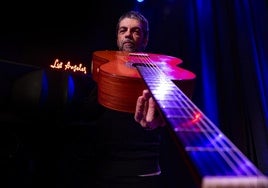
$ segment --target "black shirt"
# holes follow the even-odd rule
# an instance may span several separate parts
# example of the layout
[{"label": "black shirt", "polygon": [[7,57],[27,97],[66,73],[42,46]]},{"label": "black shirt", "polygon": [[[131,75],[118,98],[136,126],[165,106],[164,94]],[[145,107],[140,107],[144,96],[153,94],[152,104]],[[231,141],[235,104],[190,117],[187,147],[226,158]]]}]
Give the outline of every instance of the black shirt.
[{"label": "black shirt", "polygon": [[158,172],[160,171],[159,166],[159,159],[160,141],[161,127],[154,130],[146,130],[138,123],[134,119],[134,114],[132,113],[122,112],[109,109],[99,104],[97,98],[97,84],[91,91],[89,96],[87,97],[87,101],[85,106],[84,115],[89,120],[94,122],[96,134],[94,134],[96,151],[95,152],[96,165],[97,173],[108,176],[128,176],[148,174]]}]

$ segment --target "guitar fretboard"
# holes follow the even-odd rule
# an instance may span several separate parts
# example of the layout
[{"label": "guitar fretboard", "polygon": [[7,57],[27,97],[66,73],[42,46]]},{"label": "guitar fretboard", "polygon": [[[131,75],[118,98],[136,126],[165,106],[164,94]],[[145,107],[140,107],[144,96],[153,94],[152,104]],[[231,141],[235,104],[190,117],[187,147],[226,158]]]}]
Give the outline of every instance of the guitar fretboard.
[{"label": "guitar fretboard", "polygon": [[185,152],[190,162],[197,173],[201,180],[202,187],[256,187],[268,187],[268,180],[248,158],[222,133],[215,124],[209,120],[209,119],[171,80],[167,79],[163,72],[154,65],[147,64],[138,63],[136,67],[154,98],[169,127],[175,135],[176,140]]}]

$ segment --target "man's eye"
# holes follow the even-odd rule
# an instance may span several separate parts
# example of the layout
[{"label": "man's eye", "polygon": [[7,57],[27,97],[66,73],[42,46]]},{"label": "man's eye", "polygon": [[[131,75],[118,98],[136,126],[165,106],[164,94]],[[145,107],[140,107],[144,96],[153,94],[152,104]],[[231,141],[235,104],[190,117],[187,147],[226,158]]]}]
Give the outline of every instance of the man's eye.
[{"label": "man's eye", "polygon": [[141,35],[141,30],[139,29],[135,29],[134,32],[135,34],[140,35]]},{"label": "man's eye", "polygon": [[120,32],[118,33],[123,33],[127,30],[124,29],[122,29],[118,31]]},{"label": "man's eye", "polygon": [[141,35],[141,33],[142,32],[138,31],[133,32],[137,35]]}]

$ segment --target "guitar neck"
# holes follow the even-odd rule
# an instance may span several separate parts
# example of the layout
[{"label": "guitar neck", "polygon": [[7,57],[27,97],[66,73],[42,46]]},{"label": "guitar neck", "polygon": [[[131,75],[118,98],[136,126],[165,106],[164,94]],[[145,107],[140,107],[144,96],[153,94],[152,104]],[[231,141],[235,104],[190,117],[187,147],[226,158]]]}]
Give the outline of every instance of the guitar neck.
[{"label": "guitar neck", "polygon": [[262,174],[257,168],[209,119],[171,80],[167,79],[164,73],[154,65],[138,64],[136,67],[155,100],[161,112],[167,123],[176,142],[180,149],[186,157],[187,161],[191,168],[198,185],[203,188],[212,187],[268,187],[268,182],[267,177]]}]

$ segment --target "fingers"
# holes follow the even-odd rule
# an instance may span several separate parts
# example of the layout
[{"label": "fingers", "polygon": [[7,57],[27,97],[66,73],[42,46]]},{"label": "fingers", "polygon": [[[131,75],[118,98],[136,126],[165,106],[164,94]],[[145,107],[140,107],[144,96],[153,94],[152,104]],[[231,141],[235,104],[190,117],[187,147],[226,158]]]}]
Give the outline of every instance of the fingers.
[{"label": "fingers", "polygon": [[143,128],[150,130],[154,129],[158,127],[161,127],[165,125],[165,121],[163,120],[162,116],[160,116],[157,110],[156,104],[148,90],[144,90],[142,94],[142,96],[138,97],[136,105],[136,109],[135,113],[134,118]]},{"label": "fingers", "polygon": [[142,96],[138,97],[136,105],[136,108],[134,118],[137,122],[141,124],[141,126],[144,126],[143,119],[146,114],[145,115],[146,108],[145,110],[146,106],[146,101],[144,97],[145,96]]},{"label": "fingers", "polygon": [[152,122],[155,116],[156,110],[156,106],[154,101],[153,98],[150,97],[147,101],[148,105],[147,114],[145,114],[146,116],[146,121],[148,122]]},{"label": "fingers", "polygon": [[148,101],[150,97],[150,94],[148,90],[143,90],[142,96],[138,97],[136,104],[135,116],[134,116],[136,121],[140,122],[144,117],[146,117],[148,106]]},{"label": "fingers", "polygon": [[149,91],[149,90],[146,89],[145,91],[144,89],[142,95],[145,100],[149,100],[150,97],[151,99],[151,95]]}]

